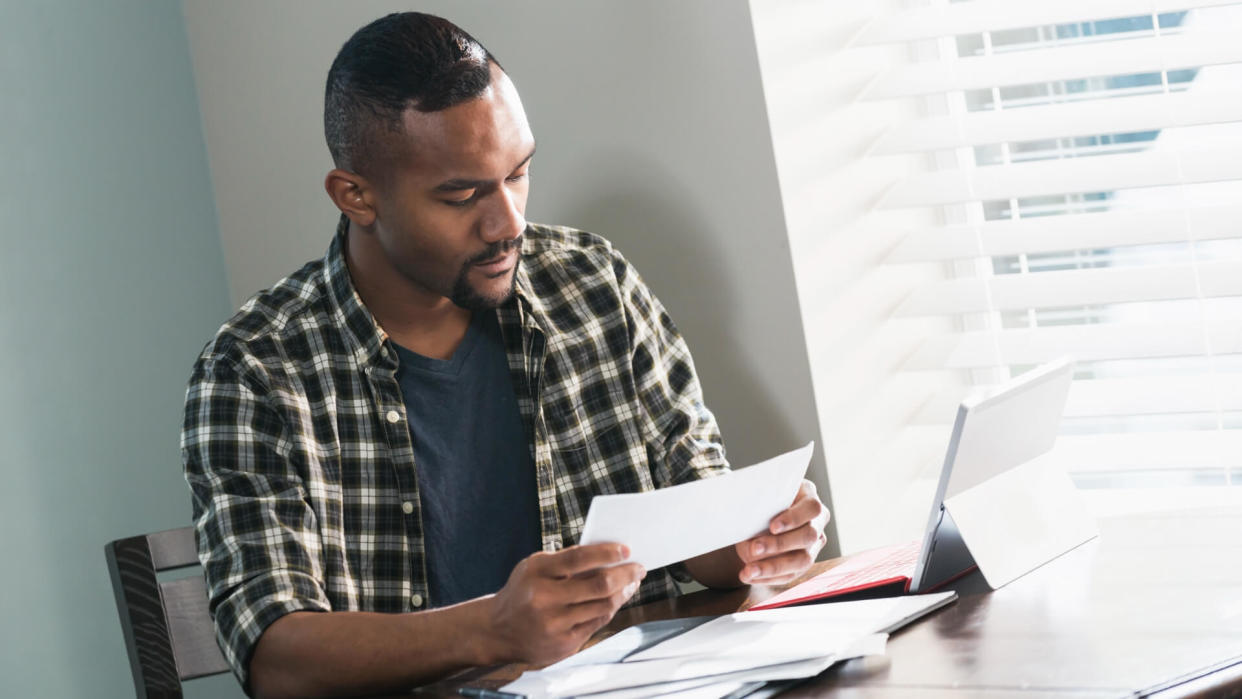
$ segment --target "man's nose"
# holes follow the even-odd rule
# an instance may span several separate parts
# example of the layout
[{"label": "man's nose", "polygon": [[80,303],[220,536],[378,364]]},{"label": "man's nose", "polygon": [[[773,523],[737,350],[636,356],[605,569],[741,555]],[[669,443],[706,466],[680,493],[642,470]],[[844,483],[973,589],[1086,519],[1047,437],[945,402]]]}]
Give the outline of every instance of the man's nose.
[{"label": "man's nose", "polygon": [[481,235],[486,242],[499,242],[516,238],[524,232],[526,225],[523,211],[524,200],[520,194],[511,191],[506,187],[500,187],[490,200],[488,208],[481,223]]}]

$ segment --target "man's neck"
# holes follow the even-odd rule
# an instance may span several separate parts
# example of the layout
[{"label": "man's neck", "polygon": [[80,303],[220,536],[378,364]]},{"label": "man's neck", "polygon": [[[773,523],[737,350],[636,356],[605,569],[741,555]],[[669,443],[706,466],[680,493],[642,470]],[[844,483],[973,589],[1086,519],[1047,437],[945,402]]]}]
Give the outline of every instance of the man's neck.
[{"label": "man's neck", "polygon": [[466,335],[472,315],[470,311],[459,307],[447,298],[415,284],[378,260],[371,259],[378,251],[370,250],[362,238],[365,234],[350,226],[345,247],[345,259],[354,286],[363,302],[392,341],[420,355],[438,359],[449,359]]}]

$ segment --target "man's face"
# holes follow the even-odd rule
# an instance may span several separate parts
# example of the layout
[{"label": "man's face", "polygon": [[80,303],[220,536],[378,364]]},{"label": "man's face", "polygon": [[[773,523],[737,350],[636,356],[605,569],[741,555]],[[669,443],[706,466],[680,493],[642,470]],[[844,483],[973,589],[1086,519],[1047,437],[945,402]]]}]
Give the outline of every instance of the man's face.
[{"label": "man's face", "polygon": [[416,287],[450,298],[456,305],[470,309],[494,308],[513,294],[529,185],[528,173],[535,146],[518,94],[507,76],[493,64],[491,84],[481,96],[438,112],[406,111],[403,133],[391,137],[393,156],[386,165],[387,172],[377,186],[375,235],[389,265]]}]

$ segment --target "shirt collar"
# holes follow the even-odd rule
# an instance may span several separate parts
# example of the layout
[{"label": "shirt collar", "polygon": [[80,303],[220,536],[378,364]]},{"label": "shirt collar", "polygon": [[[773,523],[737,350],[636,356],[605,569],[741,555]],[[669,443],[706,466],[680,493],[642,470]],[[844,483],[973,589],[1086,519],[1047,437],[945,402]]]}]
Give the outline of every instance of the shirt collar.
[{"label": "shirt collar", "polygon": [[323,262],[323,276],[329,290],[337,321],[344,330],[356,360],[365,367],[375,362],[383,352],[387,335],[364,304],[352,282],[345,256],[345,246],[350,220],[342,214],[335,234]]},{"label": "shirt collar", "polygon": [[[352,282],[345,256],[345,246],[349,228],[349,219],[342,214],[332,241],[323,261],[323,276],[328,287],[338,322],[351,342],[355,358],[362,365],[369,366],[382,357],[388,336],[363,302]],[[543,301],[533,288],[529,277],[527,261],[533,259],[531,236],[525,235],[521,249],[523,264],[519,265],[514,295],[521,310],[520,316],[527,330],[542,330],[538,319],[544,312]]]},{"label": "shirt collar", "polygon": [[514,294],[518,301],[524,317],[536,318],[542,316],[544,312],[544,306],[543,301],[539,294],[534,291],[529,275],[530,265],[535,258],[533,247],[534,243],[528,227],[523,239],[521,252],[522,262],[518,268]]}]

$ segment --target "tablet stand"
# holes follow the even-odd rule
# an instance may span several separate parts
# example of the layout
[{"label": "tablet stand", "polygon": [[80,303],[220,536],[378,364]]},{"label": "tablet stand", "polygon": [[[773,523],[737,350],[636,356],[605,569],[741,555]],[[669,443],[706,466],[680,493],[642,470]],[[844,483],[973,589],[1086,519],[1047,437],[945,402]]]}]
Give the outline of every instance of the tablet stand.
[{"label": "tablet stand", "polygon": [[990,587],[994,589],[1001,587],[1098,535],[1098,529],[1081,495],[1069,477],[1048,458],[1040,457],[999,474],[944,500],[945,519],[954,524],[962,542]]}]

